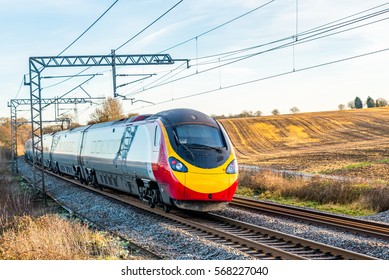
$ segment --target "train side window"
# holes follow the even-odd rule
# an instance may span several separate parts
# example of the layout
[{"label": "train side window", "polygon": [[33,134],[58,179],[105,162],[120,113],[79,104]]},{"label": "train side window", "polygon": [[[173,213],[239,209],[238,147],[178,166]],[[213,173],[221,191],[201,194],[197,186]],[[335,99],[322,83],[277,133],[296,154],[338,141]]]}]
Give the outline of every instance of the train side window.
[{"label": "train side window", "polygon": [[161,135],[161,131],[159,126],[158,125],[156,126],[155,127],[154,142],[154,146],[158,146],[160,142]]}]

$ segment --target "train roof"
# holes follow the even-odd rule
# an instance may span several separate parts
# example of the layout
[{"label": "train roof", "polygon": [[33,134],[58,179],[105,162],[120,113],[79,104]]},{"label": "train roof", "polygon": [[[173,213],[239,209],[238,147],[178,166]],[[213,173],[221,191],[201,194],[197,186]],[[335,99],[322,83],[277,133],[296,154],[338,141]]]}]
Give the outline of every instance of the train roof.
[{"label": "train roof", "polygon": [[93,124],[70,129],[71,130],[60,131],[53,133],[47,134],[44,136],[54,136],[55,134],[70,133],[88,130],[95,129],[117,125],[131,123],[145,120],[150,119],[161,119],[165,125],[169,125],[173,126],[176,125],[192,123],[199,124],[203,124],[211,126],[218,127],[216,120],[209,116],[203,113],[196,110],[185,108],[178,108],[164,111],[154,114],[144,114],[112,121],[100,123]]},{"label": "train roof", "polygon": [[209,116],[203,113],[196,110],[184,108],[177,109],[173,109],[164,111],[154,114],[151,118],[161,118],[165,125],[176,125],[192,123],[199,124],[204,124],[216,127],[218,127],[216,120]]}]

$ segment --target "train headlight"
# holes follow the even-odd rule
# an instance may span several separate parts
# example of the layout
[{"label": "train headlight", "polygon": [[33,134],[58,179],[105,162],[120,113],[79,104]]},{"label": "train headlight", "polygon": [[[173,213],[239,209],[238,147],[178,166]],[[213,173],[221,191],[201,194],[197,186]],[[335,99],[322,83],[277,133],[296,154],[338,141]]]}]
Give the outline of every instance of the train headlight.
[{"label": "train headlight", "polygon": [[181,162],[177,159],[173,157],[170,157],[169,159],[169,163],[171,167],[174,171],[183,172],[187,172],[188,170],[186,166]]},{"label": "train headlight", "polygon": [[235,160],[231,161],[231,163],[227,166],[226,171],[227,174],[234,174],[238,172],[238,165],[236,160],[234,159]]}]

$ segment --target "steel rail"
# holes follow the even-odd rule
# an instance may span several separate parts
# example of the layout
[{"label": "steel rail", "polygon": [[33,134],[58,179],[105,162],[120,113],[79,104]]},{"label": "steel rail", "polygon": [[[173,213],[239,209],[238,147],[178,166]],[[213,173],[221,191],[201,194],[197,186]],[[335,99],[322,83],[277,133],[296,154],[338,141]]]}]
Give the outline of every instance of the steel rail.
[{"label": "steel rail", "polygon": [[250,199],[239,197],[235,197],[229,205],[242,207],[262,211],[268,212],[312,222],[317,224],[326,225],[339,228],[350,232],[367,235],[389,240],[389,224],[381,223],[367,220],[363,220],[350,217],[342,216],[329,213],[320,212],[308,209],[300,208],[287,205],[281,205],[269,202]]},{"label": "steel rail", "polygon": [[[262,227],[239,221],[229,218],[214,214],[207,214],[210,219],[221,222],[226,224],[230,224],[243,230],[250,232],[257,232],[267,236],[286,241],[290,244],[294,244],[299,245],[305,248],[310,248],[317,252],[319,251],[326,255],[327,258],[331,258],[331,254],[335,259],[355,259],[364,260],[377,259],[372,257],[347,250],[325,244],[306,239],[272,230]],[[317,259],[321,259],[318,256]],[[315,258],[313,254],[311,255]]]}]

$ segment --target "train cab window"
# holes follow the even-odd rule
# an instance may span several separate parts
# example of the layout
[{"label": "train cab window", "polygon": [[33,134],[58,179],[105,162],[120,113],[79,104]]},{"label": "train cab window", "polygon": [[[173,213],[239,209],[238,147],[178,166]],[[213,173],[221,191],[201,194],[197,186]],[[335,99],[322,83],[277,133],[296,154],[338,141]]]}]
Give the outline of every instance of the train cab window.
[{"label": "train cab window", "polygon": [[210,126],[194,124],[190,124],[188,125],[180,125],[175,128],[177,137],[180,144],[189,145],[197,145],[208,146],[216,148],[220,148],[226,146],[221,134],[220,129]]}]

